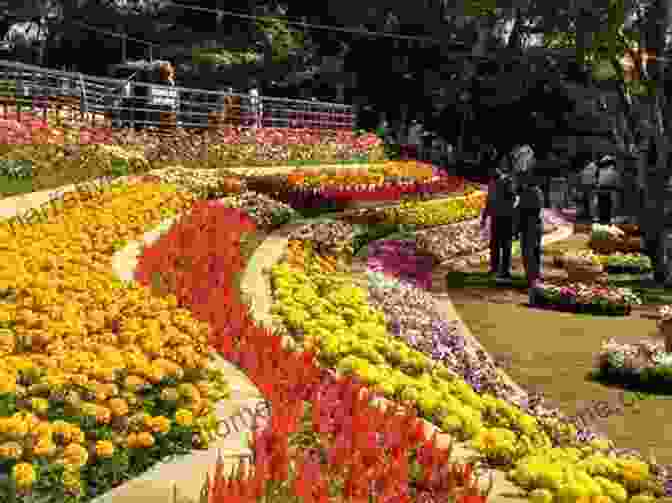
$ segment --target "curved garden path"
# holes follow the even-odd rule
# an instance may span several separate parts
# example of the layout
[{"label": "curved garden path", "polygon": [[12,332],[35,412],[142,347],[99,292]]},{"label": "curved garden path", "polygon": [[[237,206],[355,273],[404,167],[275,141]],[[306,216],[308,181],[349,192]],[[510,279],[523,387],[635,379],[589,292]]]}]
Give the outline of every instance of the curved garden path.
[{"label": "curved garden path", "polygon": [[[641,306],[647,309],[635,309],[633,315],[626,317],[612,317],[577,315],[530,308],[526,306],[527,298],[526,294],[509,288],[488,288],[450,287],[442,289],[461,318],[488,352],[503,362],[508,374],[525,389],[541,391],[551,404],[569,415],[580,415],[592,429],[605,434],[619,448],[636,450],[646,457],[653,451],[658,463],[672,465],[672,431],[672,424],[664,419],[672,414],[672,397],[656,396],[632,403],[629,398],[625,399],[622,388],[605,386],[589,380],[586,375],[594,368],[594,359],[604,340],[613,336],[618,342],[627,343],[657,339],[658,333],[654,319],[650,315],[655,306]],[[478,269],[485,273],[487,265]]]}]

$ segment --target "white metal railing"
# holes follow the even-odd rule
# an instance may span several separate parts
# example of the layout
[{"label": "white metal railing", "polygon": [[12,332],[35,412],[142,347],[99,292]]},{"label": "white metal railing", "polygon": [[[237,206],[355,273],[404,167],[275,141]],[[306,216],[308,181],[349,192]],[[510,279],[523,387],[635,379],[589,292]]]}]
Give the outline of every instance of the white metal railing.
[{"label": "white metal railing", "polygon": [[0,80],[15,87],[0,86],[0,97],[5,105],[4,113],[11,98],[21,98],[46,115],[46,108],[60,97],[79,98],[79,111],[95,122],[104,116],[114,127],[140,127],[161,126],[166,117],[172,116],[173,125],[188,128],[203,128],[215,125],[229,125],[245,127],[265,126],[271,127],[330,129],[354,129],[355,115],[351,106],[343,104],[260,96],[258,104],[252,103],[249,94],[207,90],[140,82],[134,79],[125,80],[91,76],[55,70],[0,59]]}]

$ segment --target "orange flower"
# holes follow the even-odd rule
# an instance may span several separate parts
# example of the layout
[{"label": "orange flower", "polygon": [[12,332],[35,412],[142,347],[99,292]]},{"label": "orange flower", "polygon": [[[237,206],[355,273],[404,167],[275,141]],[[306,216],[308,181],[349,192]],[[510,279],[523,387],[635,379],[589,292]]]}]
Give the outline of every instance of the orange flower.
[{"label": "orange flower", "polygon": [[140,447],[147,448],[152,447],[155,443],[154,436],[150,433],[146,432],[142,432],[137,435],[137,442]]}]

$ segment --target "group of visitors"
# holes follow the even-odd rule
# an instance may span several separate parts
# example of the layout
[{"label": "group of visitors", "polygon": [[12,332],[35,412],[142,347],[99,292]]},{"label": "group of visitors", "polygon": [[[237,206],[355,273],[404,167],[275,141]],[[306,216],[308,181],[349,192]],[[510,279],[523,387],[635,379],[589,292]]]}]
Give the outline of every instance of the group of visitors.
[{"label": "group of visitors", "polygon": [[489,185],[486,206],[482,214],[481,224],[484,228],[490,221],[490,274],[494,274],[499,282],[511,280],[512,247],[514,238],[519,234],[524,269],[529,288],[533,288],[541,278],[541,240],[543,232],[543,194],[534,174],[535,155],[530,145],[518,145],[506,156],[502,157],[499,166],[493,167],[493,177]]},{"label": "group of visitors", "polygon": [[422,122],[418,119],[412,120],[408,127],[400,126],[395,132],[386,119],[383,118],[376,129],[376,134],[389,144],[398,145],[400,149],[400,153],[403,158],[434,162],[438,164],[448,163],[450,164],[454,162],[455,155],[454,148],[450,143],[437,134],[426,129]]}]

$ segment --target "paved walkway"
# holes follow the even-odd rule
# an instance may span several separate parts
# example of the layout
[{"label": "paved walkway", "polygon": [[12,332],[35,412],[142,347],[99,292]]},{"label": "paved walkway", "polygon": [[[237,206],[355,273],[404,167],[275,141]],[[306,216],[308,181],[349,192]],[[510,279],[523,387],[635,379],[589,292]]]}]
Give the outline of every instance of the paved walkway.
[{"label": "paved walkway", "polygon": [[[213,474],[218,454],[222,456],[225,470],[228,474],[240,464],[249,459],[251,452],[249,445],[252,423],[265,409],[262,395],[245,374],[234,365],[220,358],[213,352],[213,367],[222,371],[231,388],[231,397],[216,403],[216,416],[222,423],[219,431],[224,437],[207,450],[196,451],[170,462],[157,465],[143,475],[109,492],[97,499],[95,503],[144,503],[148,501],[155,501],[163,503],[173,503],[168,497],[175,484],[185,502],[197,502],[207,473]],[[113,255],[112,263],[115,274],[121,279],[131,282],[137,264],[141,241],[130,241],[125,248]],[[171,218],[163,221],[154,231],[146,233],[142,240],[146,246],[154,242],[162,235],[169,230],[175,219]]]}]

